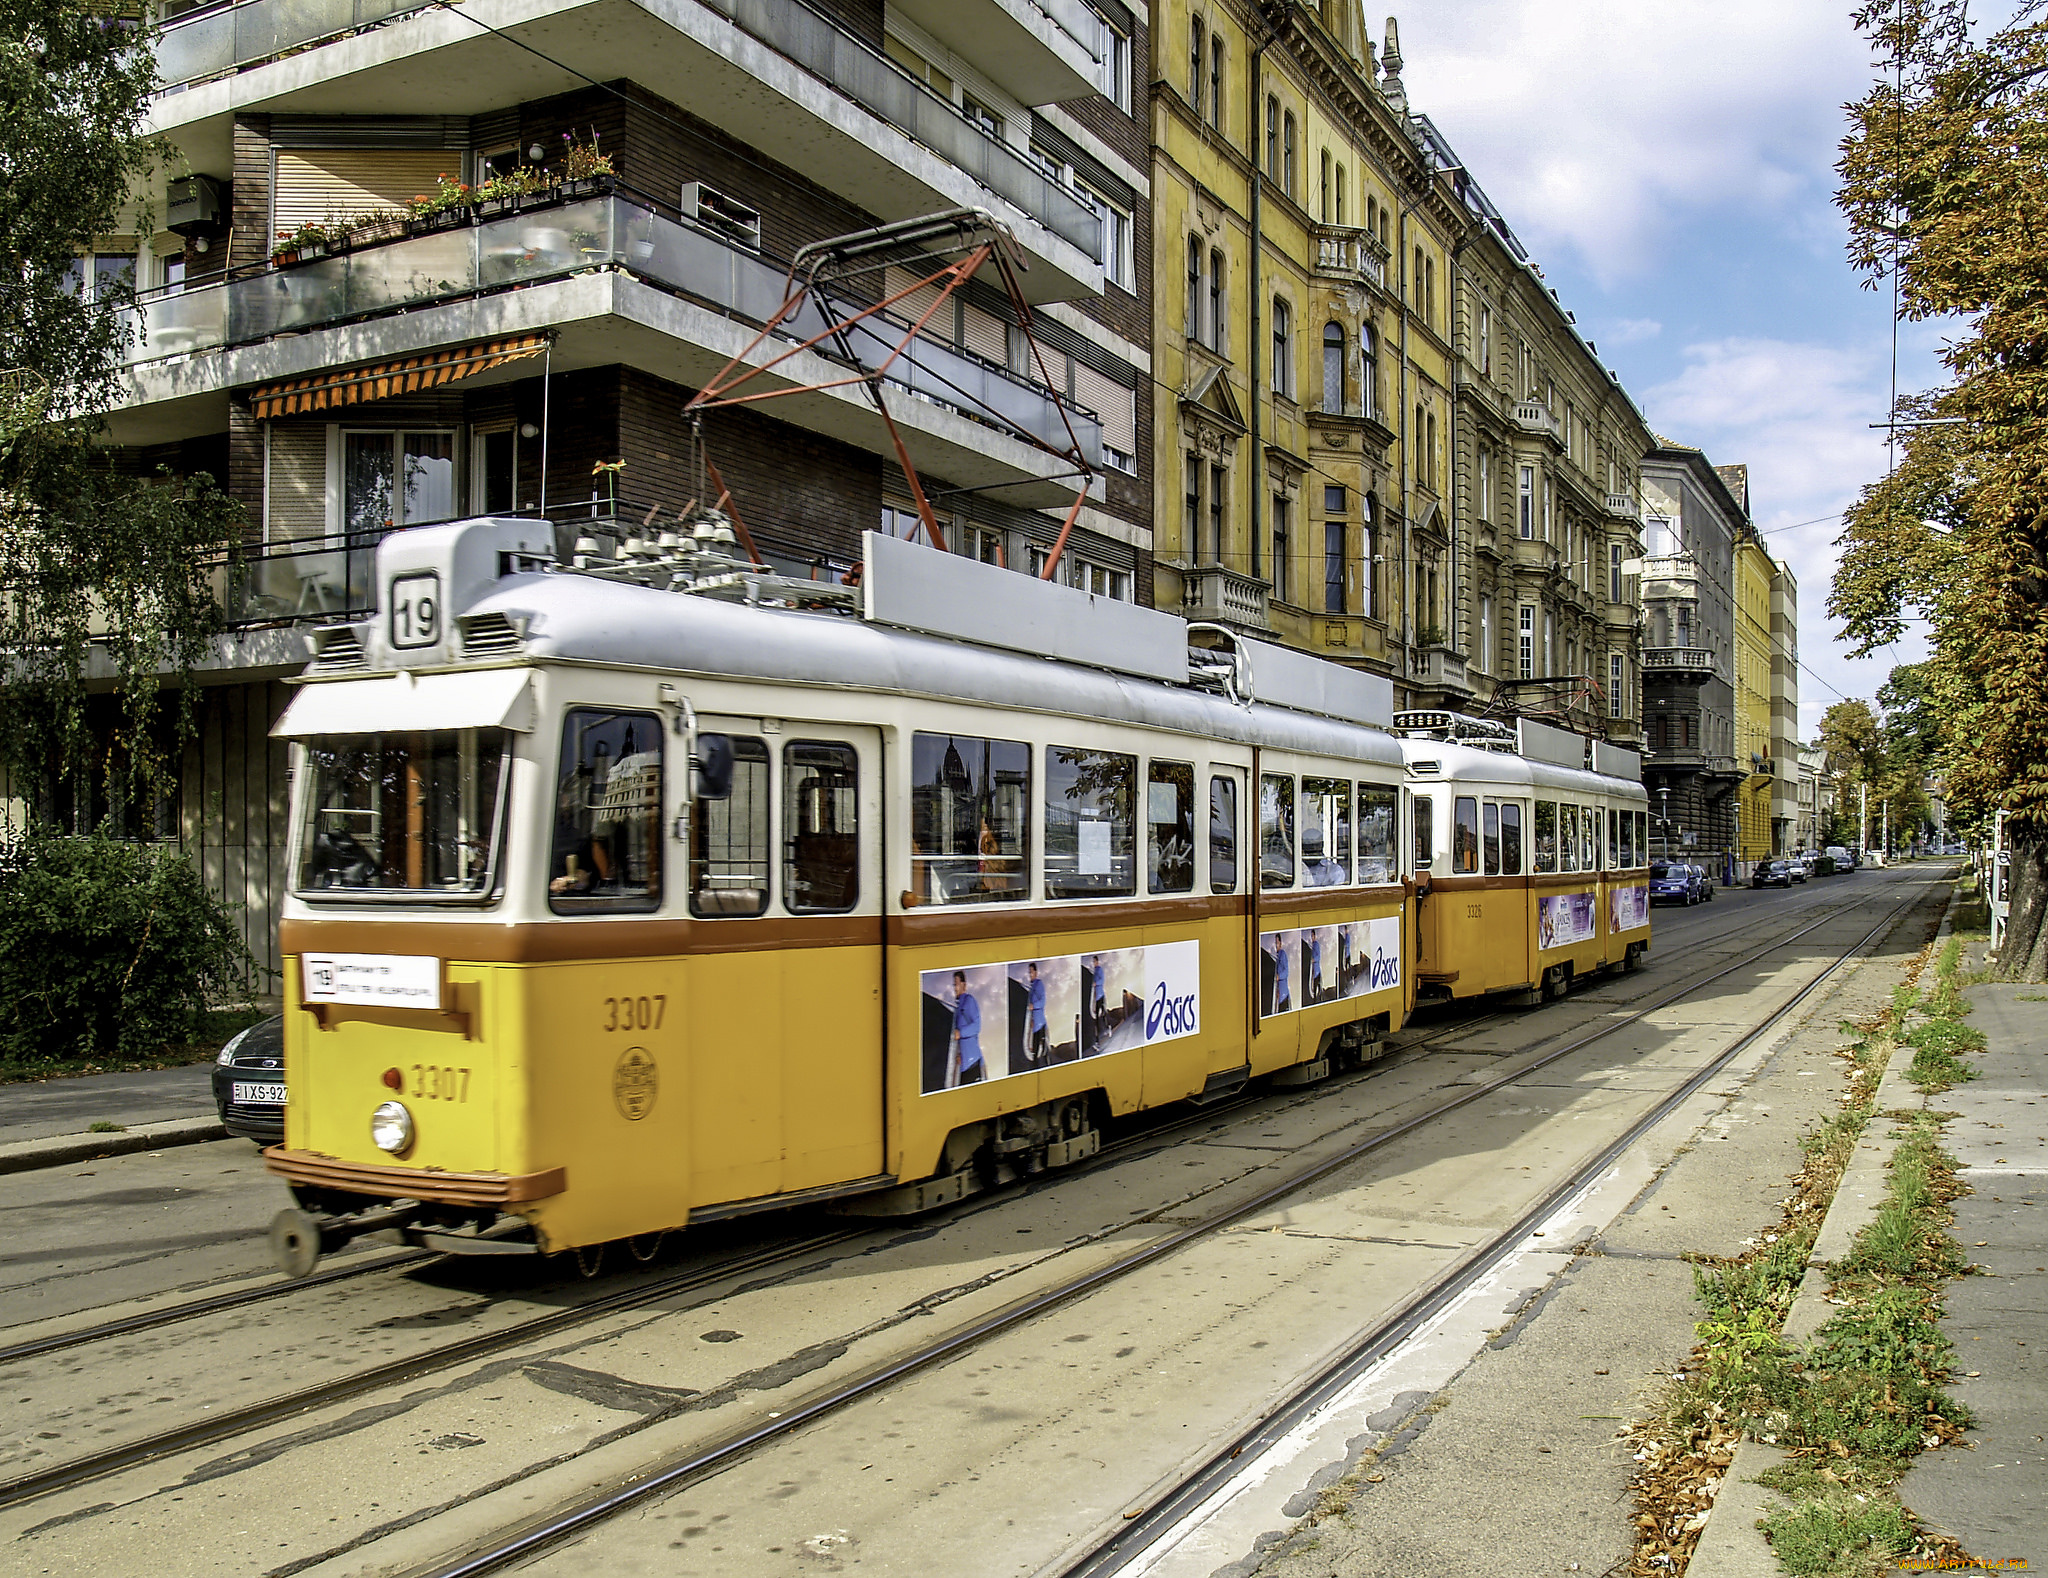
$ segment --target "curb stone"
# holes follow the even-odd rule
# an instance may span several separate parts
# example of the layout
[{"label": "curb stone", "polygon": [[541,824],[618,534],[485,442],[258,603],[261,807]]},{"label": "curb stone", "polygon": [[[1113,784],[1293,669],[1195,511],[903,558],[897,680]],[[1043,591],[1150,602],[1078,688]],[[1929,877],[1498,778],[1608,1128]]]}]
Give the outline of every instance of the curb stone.
[{"label": "curb stone", "polygon": [[136,1125],[117,1132],[86,1133],[43,1138],[0,1145],[0,1174],[9,1174],[113,1156],[228,1138],[226,1129],[217,1117],[177,1119]]},{"label": "curb stone", "polygon": [[[1711,1513],[1687,1569],[1687,1578],[1779,1578],[1782,1570],[1758,1523],[1772,1494],[1754,1480],[1785,1461],[1787,1455],[1775,1447],[1744,1438],[1721,1478]],[[1782,1329],[1787,1340],[1808,1340],[1831,1316],[1836,1308],[1825,1298],[1827,1264],[1846,1253],[1856,1234],[1874,1217],[1886,1194],[1887,1170],[1900,1138],[1888,1130],[1881,1139],[1861,1141],[1837,1188],[1807,1261],[1808,1267]],[[1904,1078],[1911,1054],[1902,1060],[1895,1045],[1878,1084],[1871,1128],[1883,1123],[1887,1112],[1925,1108],[1925,1097]],[[1957,897],[1953,888],[1935,938],[1936,948],[1952,934]]]}]

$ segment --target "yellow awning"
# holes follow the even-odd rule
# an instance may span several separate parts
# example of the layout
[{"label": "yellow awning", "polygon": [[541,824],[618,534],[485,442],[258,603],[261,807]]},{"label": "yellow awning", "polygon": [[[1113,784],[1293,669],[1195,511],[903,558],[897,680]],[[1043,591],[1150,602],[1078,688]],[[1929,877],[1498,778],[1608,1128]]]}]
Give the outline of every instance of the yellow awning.
[{"label": "yellow awning", "polygon": [[507,363],[541,354],[550,343],[547,334],[537,333],[436,351],[361,367],[334,370],[258,386],[251,395],[253,415],[261,421],[416,392],[451,382]]}]

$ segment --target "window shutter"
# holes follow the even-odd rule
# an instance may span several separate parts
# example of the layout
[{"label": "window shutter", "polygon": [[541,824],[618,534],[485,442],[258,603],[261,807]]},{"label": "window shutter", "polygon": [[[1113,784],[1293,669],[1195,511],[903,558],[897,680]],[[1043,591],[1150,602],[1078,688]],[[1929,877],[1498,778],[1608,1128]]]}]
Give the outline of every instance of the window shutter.
[{"label": "window shutter", "polygon": [[1136,454],[1135,393],[1105,375],[1077,361],[1073,371],[1076,402],[1097,414],[1102,419],[1104,444],[1126,454]]},{"label": "window shutter", "polygon": [[432,191],[441,172],[459,179],[463,170],[463,152],[450,149],[375,148],[371,149],[281,149],[276,152],[272,203],[274,232],[388,208],[402,207],[415,197]]},{"label": "window shutter", "polygon": [[969,304],[963,307],[964,344],[969,351],[999,366],[1008,366],[1008,325],[990,313]]},{"label": "window shutter", "polygon": [[[917,322],[940,297],[940,286],[929,283],[904,297],[888,310],[891,315],[906,326]],[[922,332],[925,337],[950,343],[954,341],[955,297],[949,300],[936,311],[926,323]],[[922,275],[892,264],[885,272],[885,296],[892,297],[911,286]]]},{"label": "window shutter", "polygon": [[326,491],[327,427],[319,423],[270,424],[268,428],[268,465],[265,494],[265,538],[269,541],[288,541],[326,535],[328,517]]}]

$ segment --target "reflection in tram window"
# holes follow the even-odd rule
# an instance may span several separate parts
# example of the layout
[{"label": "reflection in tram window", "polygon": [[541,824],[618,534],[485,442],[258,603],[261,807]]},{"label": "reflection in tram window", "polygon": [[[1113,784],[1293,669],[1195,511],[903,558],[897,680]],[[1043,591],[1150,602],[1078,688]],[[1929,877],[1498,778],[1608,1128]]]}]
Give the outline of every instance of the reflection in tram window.
[{"label": "reflection in tram window", "polygon": [[855,908],[859,898],[858,861],[858,759],[852,745],[798,740],[784,746],[784,835],[786,855],[784,905],[791,913],[842,913]]},{"label": "reflection in tram window", "polygon": [[1504,803],[1500,806],[1501,830],[1501,872],[1505,875],[1522,875],[1522,806],[1516,803]]},{"label": "reflection in tram window", "polygon": [[760,916],[767,910],[770,878],[770,758],[765,744],[757,738],[733,736],[731,740],[734,762],[730,794],[722,800],[697,799],[692,806],[690,852],[690,894],[692,914],[704,917]]},{"label": "reflection in tram window", "polygon": [[1346,885],[1350,880],[1350,852],[1351,832],[1350,807],[1351,781],[1306,777],[1302,780],[1300,828],[1304,886]]},{"label": "reflection in tram window", "polygon": [[1417,795],[1412,801],[1414,822],[1415,866],[1417,873],[1430,870],[1433,864],[1434,839],[1433,834],[1433,799]]},{"label": "reflection in tram window", "polygon": [[1237,782],[1232,776],[1216,775],[1211,778],[1209,822],[1209,862],[1212,893],[1235,893],[1238,886],[1237,829]]},{"label": "reflection in tram window", "polygon": [[1578,844],[1579,832],[1579,818],[1577,805],[1561,801],[1559,808],[1559,871],[1564,872],[1575,872],[1580,869]]},{"label": "reflection in tram window", "polygon": [[1622,813],[1612,807],[1606,811],[1607,831],[1607,869],[1617,869],[1622,863],[1620,857],[1620,825]]},{"label": "reflection in tram window", "polygon": [[1454,798],[1454,817],[1452,855],[1453,859],[1452,868],[1454,874],[1469,874],[1478,872],[1478,819],[1476,798],[1460,796]]},{"label": "reflection in tram window", "polygon": [[1501,875],[1501,852],[1500,807],[1496,802],[1484,802],[1482,810],[1482,830],[1483,874],[1490,876]]},{"label": "reflection in tram window", "polygon": [[1191,764],[1154,759],[1149,763],[1147,798],[1147,841],[1148,891],[1154,893],[1189,893],[1194,886],[1194,768]]},{"label": "reflection in tram window", "polygon": [[1137,759],[1132,755],[1048,745],[1045,757],[1045,878],[1047,899],[1125,896],[1135,893],[1134,814]]},{"label": "reflection in tram window", "polygon": [[1639,811],[1635,813],[1636,833],[1636,862],[1639,866],[1647,864],[1649,860],[1648,811]]},{"label": "reflection in tram window", "polygon": [[1396,795],[1394,790],[1361,783],[1357,791],[1357,833],[1358,855],[1357,880],[1362,885],[1393,883],[1398,877],[1395,858],[1396,823],[1395,819]]},{"label": "reflection in tram window", "polygon": [[1028,896],[1028,837],[1032,750],[1026,743],[965,736],[916,733],[913,738],[911,833],[914,897],[925,904],[1019,902]]},{"label": "reflection in tram window", "polygon": [[440,896],[479,896],[489,891],[499,812],[499,792],[506,737],[500,729],[357,736],[307,742],[306,765],[310,781],[300,842],[299,888],[310,890],[406,890]]},{"label": "reflection in tram window", "polygon": [[1534,871],[1540,873],[1554,872],[1558,870],[1557,823],[1557,807],[1555,802],[1540,799],[1535,802],[1533,827],[1534,849]]},{"label": "reflection in tram window", "polygon": [[661,893],[663,732],[660,719],[652,714],[576,708],[565,715],[548,870],[549,905],[557,913],[644,911],[657,907]]},{"label": "reflection in tram window", "polygon": [[1295,781],[1292,775],[1264,774],[1261,779],[1260,798],[1260,882],[1263,889],[1289,888],[1295,886]]},{"label": "reflection in tram window", "polygon": [[1582,838],[1583,870],[1596,871],[1601,869],[1600,855],[1599,808],[1590,806],[1582,807]]}]

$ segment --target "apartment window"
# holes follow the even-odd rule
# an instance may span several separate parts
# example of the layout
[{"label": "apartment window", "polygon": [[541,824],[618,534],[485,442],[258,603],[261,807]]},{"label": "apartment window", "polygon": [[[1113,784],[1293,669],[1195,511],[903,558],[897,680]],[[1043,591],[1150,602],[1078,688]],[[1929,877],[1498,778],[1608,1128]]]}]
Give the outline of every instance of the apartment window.
[{"label": "apartment window", "polygon": [[1323,379],[1322,408],[1326,412],[1340,415],[1344,410],[1344,361],[1345,339],[1343,327],[1334,320],[1326,323],[1322,338],[1323,352]]},{"label": "apartment window", "polygon": [[1532,397],[1535,391],[1535,379],[1533,351],[1526,341],[1520,345],[1520,392],[1523,397]]},{"label": "apartment window", "polygon": [[1291,199],[1297,198],[1297,128],[1295,116],[1290,110],[1283,114],[1282,135],[1282,185],[1287,196]]},{"label": "apartment window", "polygon": [[1625,684],[1624,659],[1621,653],[1610,653],[1609,711],[1612,718],[1624,718],[1627,714]]},{"label": "apartment window", "polygon": [[1201,20],[1197,18],[1191,22],[1190,45],[1189,105],[1198,120],[1203,113],[1206,32]]},{"label": "apartment window", "polygon": [[1623,548],[1616,543],[1609,546],[1609,602],[1618,604],[1623,602]]},{"label": "apartment window", "polygon": [[885,534],[903,540],[935,546],[918,511],[910,504],[885,501],[881,513],[880,530]]},{"label": "apartment window", "polygon": [[138,245],[132,241],[118,244],[118,250],[96,251],[76,255],[64,271],[63,280],[73,294],[82,294],[93,300],[124,298],[139,287],[138,262]]},{"label": "apartment window", "polygon": [[1134,289],[1134,270],[1132,252],[1132,218],[1130,212],[1077,179],[1073,184],[1102,220],[1102,262],[1106,280],[1128,291]]},{"label": "apartment window", "polygon": [[1347,602],[1344,571],[1347,530],[1346,509],[1347,491],[1344,487],[1326,485],[1324,489],[1324,527],[1323,578],[1324,582],[1323,607],[1329,613],[1345,613]]},{"label": "apartment window", "polygon": [[1523,679],[1534,678],[1534,629],[1535,609],[1533,605],[1521,604],[1518,611],[1518,676]]},{"label": "apartment window", "polygon": [[1130,36],[1109,22],[1103,19],[1101,36],[1103,45],[1103,91],[1119,111],[1129,114],[1131,110],[1132,58]]},{"label": "apartment window", "polygon": [[961,535],[961,553],[984,563],[1006,568],[1006,556],[1003,533],[974,526]]},{"label": "apartment window", "polygon": [[1201,557],[1202,491],[1203,462],[1191,454],[1186,460],[1184,546],[1190,560],[1199,561]]},{"label": "apartment window", "polygon": [[1479,669],[1482,674],[1491,674],[1493,658],[1493,600],[1490,594],[1481,594],[1477,600],[1478,635],[1477,650]]},{"label": "apartment window", "polygon": [[1409,283],[1409,298],[1411,307],[1420,315],[1425,316],[1423,290],[1424,254],[1422,247],[1418,243],[1413,250],[1412,273]]},{"label": "apartment window", "polygon": [[1227,355],[1228,338],[1226,305],[1225,260],[1221,250],[1212,249],[1209,256],[1209,279],[1210,347],[1220,355]]},{"label": "apartment window", "polygon": [[495,515],[509,514],[517,509],[518,439],[516,425],[510,421],[476,431],[473,438],[471,504],[472,512]]},{"label": "apartment window", "polygon": [[1379,565],[1376,497],[1369,492],[1362,496],[1363,520],[1361,548],[1363,613],[1368,617],[1376,619],[1380,617],[1379,596]]},{"label": "apartment window", "polygon": [[1100,597],[1121,601],[1129,601],[1129,578],[1126,573],[1097,564],[1070,554],[1066,556],[1067,571],[1066,576],[1067,584]]},{"label": "apartment window", "polygon": [[1369,234],[1376,234],[1377,214],[1377,204],[1375,196],[1368,191],[1366,198],[1365,213],[1365,227]]},{"label": "apartment window", "polygon": [[1347,185],[1346,167],[1340,163],[1335,166],[1335,223],[1341,227],[1345,222],[1345,200]]},{"label": "apartment window", "polygon": [[1359,338],[1361,366],[1360,389],[1360,402],[1363,415],[1376,418],[1378,414],[1376,338],[1369,325],[1361,323]]},{"label": "apartment window", "polygon": [[1323,223],[1330,223],[1332,219],[1332,159],[1326,148],[1320,155],[1321,218]]},{"label": "apartment window", "polygon": [[1545,610],[1543,617],[1542,674],[1546,679],[1556,674],[1555,661],[1555,620],[1553,611]]},{"label": "apartment window", "polygon": [[455,434],[451,431],[384,431],[346,431],[341,434],[341,517],[344,532],[382,535],[385,530],[454,518],[457,512],[455,477]]},{"label": "apartment window", "polygon": [[1390,241],[1392,212],[1389,207],[1383,206],[1380,211],[1379,222],[1379,239],[1383,251],[1391,256],[1391,245]]},{"label": "apartment window", "polygon": [[1491,315],[1489,307],[1482,305],[1479,310],[1478,331],[1478,352],[1479,372],[1483,378],[1490,378],[1492,373],[1491,362]]},{"label": "apartment window", "polygon": [[1291,601],[1291,547],[1289,539],[1289,516],[1290,502],[1285,495],[1275,494],[1272,500],[1272,535],[1274,595],[1282,601]]},{"label": "apartment window", "polygon": [[892,35],[884,35],[884,51],[888,56],[912,76],[932,89],[935,93],[951,102],[956,88],[951,78],[904,42]]},{"label": "apartment window", "polygon": [[1187,259],[1186,336],[1192,341],[1200,341],[1202,337],[1201,303],[1202,299],[1202,250],[1199,238],[1191,235],[1188,242]]},{"label": "apartment window", "polygon": [[1576,639],[1568,638],[1565,644],[1566,660],[1564,673],[1568,676],[1575,677],[1580,673],[1578,645]]},{"label": "apartment window", "polygon": [[1434,259],[1426,256],[1424,262],[1424,293],[1423,314],[1426,323],[1434,327],[1437,320],[1436,309]]},{"label": "apartment window", "polygon": [[1414,421],[1408,437],[1408,449],[1411,465],[1412,486],[1427,486],[1426,476],[1425,427],[1425,407],[1419,400],[1414,409]]},{"label": "apartment window", "polygon": [[1211,37],[1209,95],[1209,118],[1212,125],[1220,134],[1224,131],[1224,81],[1225,77],[1224,60],[1225,47],[1221,34]]},{"label": "apartment window", "polygon": [[1293,392],[1293,372],[1291,326],[1291,315],[1287,302],[1277,296],[1272,303],[1272,389],[1276,395],[1291,396]]},{"label": "apartment window", "polygon": [[969,93],[963,92],[960,104],[961,113],[964,118],[991,138],[999,141],[1003,139],[1004,123],[1002,116]]},{"label": "apartment window", "polygon": [[1542,493],[1542,539],[1547,543],[1553,540],[1552,532],[1554,496],[1554,485],[1547,476],[1544,481]]},{"label": "apartment window", "polygon": [[1519,467],[1518,480],[1518,534],[1523,539],[1532,539],[1534,534],[1535,467],[1528,465]]},{"label": "apartment window", "polygon": [[1280,179],[1280,109],[1277,95],[1268,95],[1266,102],[1266,152],[1265,159],[1267,177],[1277,183]]},{"label": "apartment window", "polygon": [[1224,562],[1226,507],[1228,495],[1228,474],[1225,466],[1212,464],[1209,469],[1212,561],[1219,564]]},{"label": "apartment window", "polygon": [[1493,510],[1493,493],[1492,450],[1481,446],[1477,453],[1476,515],[1481,522],[1491,522]]},{"label": "apartment window", "polygon": [[1440,492],[1437,420],[1435,413],[1431,412],[1426,415],[1426,440],[1423,472],[1426,484],[1431,490]]}]

